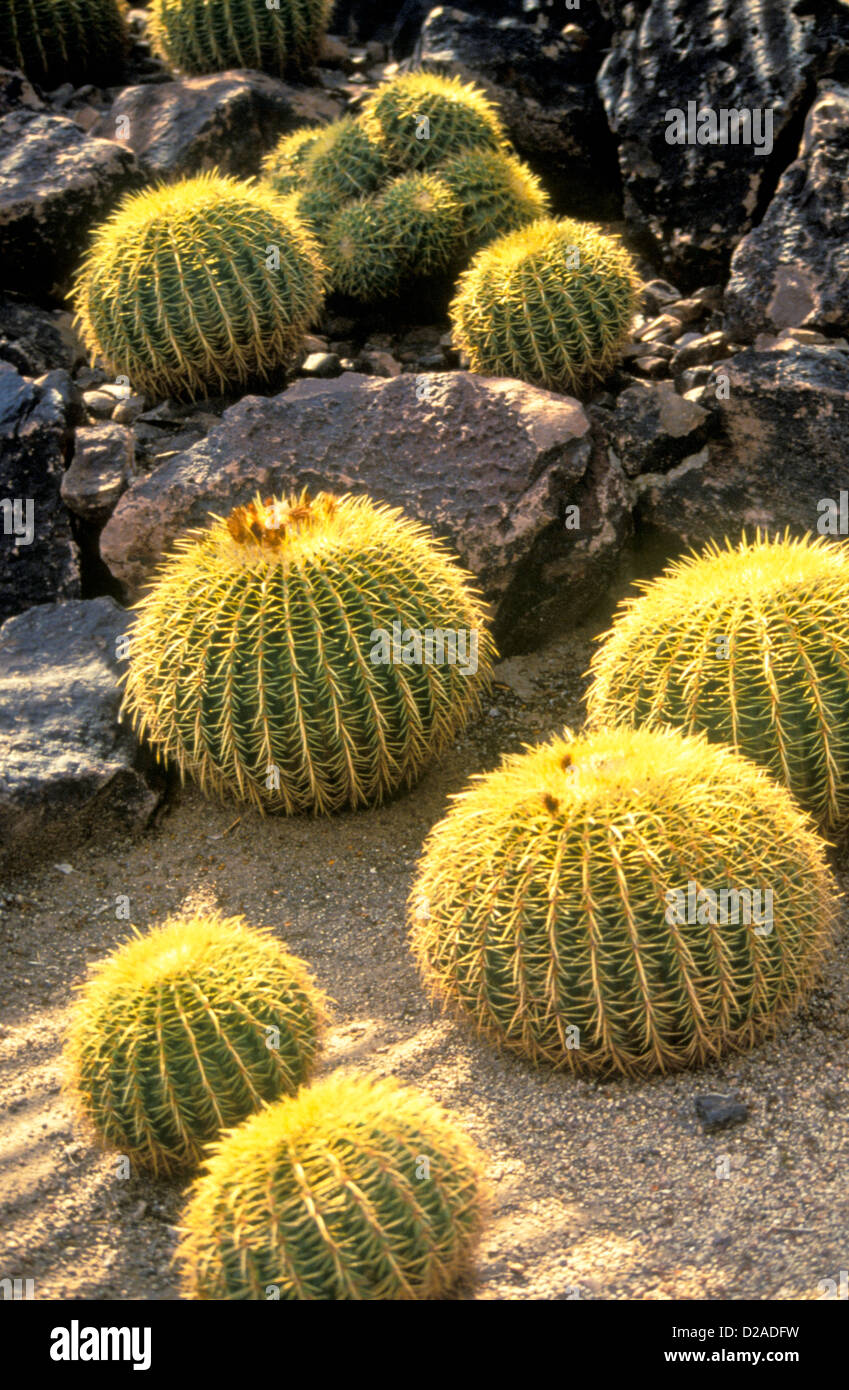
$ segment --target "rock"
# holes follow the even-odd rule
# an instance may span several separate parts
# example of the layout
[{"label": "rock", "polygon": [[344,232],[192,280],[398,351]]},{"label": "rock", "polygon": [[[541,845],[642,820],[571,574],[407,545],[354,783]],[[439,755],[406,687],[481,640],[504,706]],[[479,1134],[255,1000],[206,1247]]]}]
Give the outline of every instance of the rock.
[{"label": "rock", "polygon": [[72,121],[60,115],[13,112],[0,119],[0,274],[3,285],[41,301],[52,295],[62,298],[80,261],[90,229],[111,211],[119,196],[142,181],[133,153],[110,142],[86,136]]},{"label": "rock", "polygon": [[390,352],[378,350],[364,352],[361,359],[370,373],[379,377],[388,378],[400,376],[402,372],[402,366]]},{"label": "rock", "polygon": [[40,605],[6,621],[0,628],[0,859],[7,865],[42,856],[58,848],[64,856],[89,837],[138,832],[147,824],[161,797],[150,785],[131,730],[116,723],[121,696],[117,678],[123,666],[116,656],[118,638],[125,632],[130,618],[109,597],[92,600]]},{"label": "rock", "polygon": [[10,295],[0,294],[0,359],[10,363],[23,375],[36,377],[54,368],[64,368],[70,371],[84,359],[84,352],[71,326],[71,315],[59,310],[46,310]]},{"label": "rock", "polygon": [[101,536],[101,555],[117,579],[135,595],[179,532],[205,524],[210,513],[224,514],[255,495],[305,488],[365,493],[398,507],[445,538],[476,576],[495,609],[496,633],[504,651],[526,649],[597,600],[600,580],[618,555],[628,522],[623,471],[602,451],[592,451],[588,418],[577,401],[513,381],[452,373],[382,379],[347,373],[333,381],[301,380],[275,398],[247,397],[227,410],[207,439],[134,484],[122,497]]},{"label": "rock", "polygon": [[681,299],[681,291],[664,279],[653,279],[642,286],[640,293],[640,303],[647,314],[652,317],[658,316],[671,304]]},{"label": "rock", "polygon": [[636,480],[636,521],[639,528],[659,536],[668,553],[701,546],[710,539],[738,538],[744,526],[751,534],[757,526],[770,531],[816,532],[821,522],[823,499],[837,499],[846,485],[846,440],[849,435],[849,355],[837,350],[788,342],[788,351],[759,351],[750,347],[721,363],[714,372],[718,385],[709,385],[700,401],[717,412],[716,431],[702,450],[684,459],[665,475],[648,474]]},{"label": "rock", "polygon": [[60,485],[70,451],[71,433],[64,401],[59,391],[50,386],[42,387],[19,374],[10,364],[0,363],[0,582],[0,620],[31,606],[61,597],[76,597],[80,591],[79,557],[67,512],[60,499]]},{"label": "rock", "polygon": [[[766,7],[757,0],[714,0],[694,7],[692,0],[649,0],[639,5],[611,7],[617,30],[597,79],[612,132],[618,139],[627,220],[672,275],[690,288],[696,277],[725,279],[729,258],[737,242],[757,222],[786,158],[783,147],[803,113],[816,79],[833,72],[849,42],[849,7],[836,0],[819,0],[815,7],[778,0]],[[718,123],[721,110],[760,112],[751,129],[764,153],[757,153],[754,140],[726,143],[670,143],[679,111],[683,123],[692,115],[692,134],[697,135],[697,113],[708,107]]]},{"label": "rock", "polygon": [[112,413],[112,420],[116,423],[128,425],[133,423],[145,410],[145,398],[138,395],[130,395],[117,403]]},{"label": "rock", "polygon": [[636,331],[635,338],[641,342],[652,343],[656,342],[670,344],[677,338],[681,331],[681,324],[679,319],[667,311],[650,320]]},{"label": "rock", "polygon": [[669,360],[665,357],[656,354],[646,355],[635,360],[633,364],[633,373],[655,380],[662,379],[669,376]]},{"label": "rock", "polygon": [[670,369],[672,374],[676,375],[688,368],[716,363],[731,355],[733,350],[725,334],[721,330],[703,335],[691,335],[686,342],[682,340],[682,344],[671,359]]},{"label": "rock", "polygon": [[334,353],[324,351],[310,352],[299,369],[301,375],[305,377],[330,378],[339,376],[342,371],[339,357]]},{"label": "rock", "polygon": [[729,1096],[713,1093],[695,1096],[695,1108],[704,1132],[709,1134],[719,1132],[745,1122],[749,1115],[749,1106]]},{"label": "rock", "polygon": [[798,158],[784,173],[761,223],[742,240],[734,253],[725,301],[728,332],[739,342],[751,343],[760,332],[776,333],[791,327],[845,331],[849,326],[849,88],[833,85],[822,90],[808,113]]},{"label": "rock", "polygon": [[99,388],[92,390],[83,391],[83,401],[88,412],[97,419],[111,419],[112,415],[117,403],[116,399],[111,393]]},{"label": "rock", "polygon": [[0,67],[0,117],[15,109],[24,108],[35,111],[44,109],[45,103],[37,94],[24,73],[18,70]]},{"label": "rock", "polygon": [[595,64],[592,51],[555,32],[539,30],[512,17],[498,19],[449,7],[430,9],[421,31],[413,60],[431,70],[453,74],[480,84],[497,104],[511,140],[520,156],[541,176],[556,205],[576,216],[616,217],[620,213],[621,195],[615,148],[595,86]]},{"label": "rock", "polygon": [[258,173],[262,155],[281,135],[303,124],[318,124],[335,119],[340,113],[340,105],[316,88],[295,87],[260,72],[237,69],[201,76],[180,78],[160,85],[142,84],[122,90],[108,113],[97,121],[92,134],[129,146],[146,172],[156,176],[192,174],[211,167],[242,177]]},{"label": "rock", "polygon": [[79,387],[68,371],[63,368],[57,368],[36,378],[34,382],[35,386],[43,390],[48,389],[58,394],[65,414],[66,424],[73,428],[87,423],[88,416]]},{"label": "rock", "polygon": [[76,430],[73,461],[62,479],[61,496],[69,509],[85,520],[97,525],[105,523],[120,497],[136,476],[133,432],[123,425],[112,422]]},{"label": "rock", "polygon": [[630,478],[649,472],[666,472],[688,455],[700,449],[707,439],[712,418],[707,411],[679,396],[669,380],[649,383],[636,383],[619,394],[612,413],[591,408],[591,415],[599,417],[607,445]]}]

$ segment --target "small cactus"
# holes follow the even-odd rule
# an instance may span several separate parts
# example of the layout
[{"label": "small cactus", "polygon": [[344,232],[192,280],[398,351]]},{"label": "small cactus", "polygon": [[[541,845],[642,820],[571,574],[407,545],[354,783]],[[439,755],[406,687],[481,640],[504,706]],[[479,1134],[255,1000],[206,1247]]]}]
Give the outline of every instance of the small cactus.
[{"label": "small cactus", "polygon": [[322,303],[324,269],[315,240],[288,206],[267,189],[211,172],[129,196],[96,232],[74,290],[79,326],[88,349],[100,354],[110,371],[127,375],[134,390],[155,396],[207,394],[255,379],[265,379],[289,363]]},{"label": "small cactus", "polygon": [[302,181],[304,168],[310,152],[322,133],[322,128],[312,126],[299,128],[282,137],[274,147],[263,156],[261,163],[262,178],[280,197],[299,191]]},{"label": "small cactus", "polygon": [[364,301],[398,294],[407,280],[430,276],[446,269],[460,244],[462,235],[462,214],[457,201],[444,181],[433,174],[413,173],[393,179],[380,194],[357,202],[339,212],[328,228],[324,250],[331,283],[334,290]]},{"label": "small cactus", "polygon": [[254,0],[153,0],[150,13],[150,37],[156,51],[170,64],[188,74],[202,74],[233,68],[248,68],[278,76],[306,71],[317,58],[332,6],[332,0],[280,0],[274,5]]},{"label": "small cactus", "polygon": [[639,1075],[696,1065],[759,1041],[799,1005],[813,983],[834,919],[834,897],[822,843],[787,791],[739,754],[673,730],[600,730],[579,737],[568,735],[511,757],[459,795],[427,840],[410,901],[413,949],[429,990],[472,1019],[482,1035],[531,1059],[578,1073]]},{"label": "small cactus", "polygon": [[168,1175],[195,1167],[205,1143],[281,1094],[291,1094],[309,1077],[325,1022],[325,1002],[301,961],[287,953],[270,933],[246,927],[241,917],[226,919],[214,914],[179,917],[125,944],[97,966],[73,1013],[66,1049],[70,1091],[77,1107],[105,1146],[122,1151],[136,1168]]},{"label": "small cactus", "polygon": [[587,697],[592,722],[678,726],[687,731],[704,731],[711,740],[726,743],[768,769],[818,821],[832,827],[849,819],[849,546],[822,538],[768,538],[758,534],[753,542],[744,537],[738,546],[709,544],[700,556],[685,557],[643,588],[643,594],[624,602],[592,663],[594,680]]},{"label": "small cactus", "polygon": [[48,89],[67,81],[75,85],[85,82],[110,82],[120,77],[129,44],[124,0],[2,0],[0,7],[0,64],[22,69],[29,79]]},{"label": "small cactus", "polygon": [[418,1090],[387,1079],[336,1073],[247,1121],[218,1142],[188,1196],[178,1253],[186,1296],[203,1300],[422,1300],[444,1298],[469,1271],[483,1220],[483,1157],[453,1119]]},{"label": "small cactus", "polygon": [[519,159],[503,150],[473,148],[464,150],[445,162],[439,169],[440,176],[455,195],[463,216],[464,250],[466,254],[473,253],[492,240],[531,222],[545,217],[549,210],[549,199],[540,181]]},{"label": "small cactus", "polygon": [[363,105],[361,123],[383,151],[389,164],[398,170],[432,168],[468,147],[506,148],[507,140],[496,109],[480,89],[455,77],[445,77],[417,70],[394,78],[378,87]]},{"label": "small cactus", "polygon": [[489,677],[493,646],[467,576],[423,528],[367,497],[304,494],[237,507],[229,518],[184,538],[135,612],[124,706],[155,749],[216,796],[228,792],[263,809],[325,812],[376,802],[418,778],[431,759],[446,748],[477,707]]},{"label": "small cactus", "polygon": [[319,235],[342,205],[376,190],[386,175],[386,164],[381,151],[360,124],[348,116],[324,128],[310,145],[300,170],[301,176],[298,191],[298,212]]},{"label": "small cactus", "polygon": [[506,235],[483,248],[460,278],[451,312],[456,344],[468,353],[472,370],[481,374],[512,377],[553,390],[573,392],[608,374],[628,336],[636,304],[636,274],[630,256],[615,238],[575,221],[542,219]]}]

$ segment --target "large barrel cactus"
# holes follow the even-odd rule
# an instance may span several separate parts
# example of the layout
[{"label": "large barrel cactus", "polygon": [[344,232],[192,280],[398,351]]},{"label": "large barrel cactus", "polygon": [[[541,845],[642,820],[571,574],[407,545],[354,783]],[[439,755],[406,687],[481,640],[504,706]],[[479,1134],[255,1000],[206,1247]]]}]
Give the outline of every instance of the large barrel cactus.
[{"label": "large barrel cactus", "polygon": [[243,0],[153,0],[151,8],[151,38],[158,52],[170,63],[186,73],[201,74],[232,68],[248,68],[276,75],[303,72],[316,61],[332,7],[332,0]]},{"label": "large barrel cactus", "polygon": [[301,961],[287,953],[270,933],[246,927],[242,919],[198,914],[178,917],[124,945],[96,967],[73,1013],[66,1046],[70,1091],[78,1109],[105,1145],[122,1152],[137,1168],[167,1175],[195,1167],[204,1145],[220,1132],[283,1094],[292,1094],[310,1075],[325,1021],[325,1001]]},{"label": "large barrel cactus", "polygon": [[0,7],[0,64],[22,69],[31,80],[49,89],[67,81],[75,85],[85,82],[108,83],[119,79],[128,47],[128,33],[125,21],[126,7],[124,0],[2,0]]},{"label": "large barrel cactus", "polygon": [[419,1091],[390,1080],[338,1073],[253,1117],[219,1142],[191,1191],[182,1222],[183,1237],[178,1252],[186,1295],[205,1300],[404,1300],[443,1298],[469,1270],[482,1223],[482,1156],[452,1118]]},{"label": "large barrel cactus", "polygon": [[753,764],[704,738],[667,731],[623,729],[562,738],[507,758],[501,767],[461,793],[427,840],[410,903],[413,948],[430,991],[470,1018],[483,1035],[532,1059],[581,1073],[637,1075],[698,1064],[756,1043],[797,1007],[811,986],[830,933],[834,899],[821,841],[787,792]]},{"label": "large barrel cactus", "polygon": [[446,748],[476,708],[489,677],[493,648],[479,603],[464,573],[424,528],[365,496],[304,495],[256,501],[183,540],[136,611],[124,705],[154,748],[214,795],[229,792],[264,809],[327,812],[377,801],[416,780],[431,759]]},{"label": "large barrel cactus", "polygon": [[550,389],[572,392],[583,390],[610,371],[627,339],[636,305],[637,276],[631,258],[616,238],[602,233],[599,229],[567,219],[541,219],[505,235],[483,247],[460,278],[451,311],[456,343],[468,353],[472,370],[481,374],[512,377]]},{"label": "large barrel cactus", "polygon": [[820,538],[757,537],[735,546],[710,544],[700,556],[685,557],[643,588],[643,595],[625,601],[592,664],[594,679],[587,698],[593,723],[668,724],[729,744],[770,770],[822,824],[838,825],[849,817],[849,547]]},{"label": "large barrel cactus", "polygon": [[322,304],[325,271],[314,239],[288,206],[267,189],[211,172],[129,196],[97,231],[75,287],[75,302],[83,339],[91,352],[100,354],[110,370],[127,376],[133,389],[156,396],[206,394],[255,379],[265,379],[289,363]]}]

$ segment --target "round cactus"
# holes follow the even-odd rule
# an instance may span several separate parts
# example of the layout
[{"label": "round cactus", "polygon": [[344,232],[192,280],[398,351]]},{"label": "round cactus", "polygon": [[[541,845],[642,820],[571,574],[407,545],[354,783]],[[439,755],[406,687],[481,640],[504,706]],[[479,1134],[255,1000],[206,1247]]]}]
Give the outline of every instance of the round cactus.
[{"label": "round cactus", "polygon": [[465,84],[457,78],[416,71],[399,76],[381,85],[365,102],[360,119],[365,128],[382,148],[388,162],[399,170],[432,167],[470,146],[498,149],[506,147],[507,141],[495,107],[475,84]]},{"label": "round cactus", "polygon": [[454,194],[461,209],[463,218],[464,246],[466,253],[475,252],[492,240],[531,222],[545,217],[549,210],[549,199],[540,181],[519,159],[503,150],[473,148],[462,151],[440,167],[439,174]]},{"label": "round cactus", "polygon": [[377,801],[417,779],[432,757],[445,750],[477,706],[489,678],[493,646],[467,576],[423,528],[367,497],[302,496],[255,502],[183,540],[138,608],[132,634],[124,707],[161,756],[172,760],[211,794],[231,793],[264,809],[327,812]]},{"label": "round cactus", "polygon": [[322,133],[322,127],[300,127],[281,138],[275,146],[262,157],[261,168],[263,179],[277,195],[284,196],[300,190],[303,172],[309,153]]},{"label": "round cactus", "polygon": [[726,743],[770,770],[822,824],[836,825],[849,818],[849,547],[820,538],[768,538],[757,535],[753,543],[744,537],[739,546],[710,544],[700,556],[685,557],[644,588],[643,594],[624,603],[592,664],[594,681],[587,697],[592,722],[667,725],[705,732],[711,740]]},{"label": "round cactus", "polygon": [[265,931],[247,928],[241,918],[224,919],[215,914],[179,917],[125,944],[97,966],[72,1016],[66,1049],[70,1090],[79,1111],[92,1126],[103,1144],[123,1152],[137,1168],[167,1174],[196,1167],[204,1144],[266,1103],[295,1092],[311,1071],[325,1022],[325,1001],[303,965]]},{"label": "round cactus", "polygon": [[456,344],[468,353],[472,370],[481,374],[513,377],[554,390],[575,391],[608,374],[628,336],[636,304],[637,277],[630,257],[616,238],[601,233],[597,228],[571,221],[542,219],[499,238],[480,251],[460,279],[451,312]]},{"label": "round cactus", "polygon": [[386,164],[381,150],[359,124],[348,116],[323,129],[309,148],[301,170],[298,204],[298,211],[319,235],[342,205],[377,189],[386,174]]},{"label": "round cactus", "polygon": [[206,394],[255,379],[266,379],[291,360],[322,303],[324,268],[315,240],[291,210],[269,190],[211,172],[127,197],[96,233],[75,287],[76,314],[88,350],[100,354],[110,371],[127,375],[134,390],[156,396]]},{"label": "round cactus", "polygon": [[394,178],[381,193],[342,209],[330,223],[324,248],[331,284],[336,291],[366,301],[399,293],[407,280],[432,275],[446,269],[462,241],[462,214],[458,203],[445,182],[433,174],[414,173]]},{"label": "round cactus", "polygon": [[729,750],[674,731],[620,729],[561,738],[514,756],[459,795],[428,839],[410,901],[413,948],[429,990],[471,1018],[483,1035],[532,1059],[581,1073],[636,1075],[683,1068],[756,1043],[797,1006],[811,985],[830,934],[834,900],[822,843],[789,794],[752,763]]},{"label": "round cactus", "polygon": [[125,22],[126,6],[123,0],[3,0],[0,10],[0,63],[23,70],[30,79],[48,89],[66,81],[74,83],[115,80],[120,74],[128,48],[128,33]]},{"label": "round cactus", "polygon": [[172,65],[189,74],[201,74],[233,68],[248,68],[278,76],[288,72],[304,72],[317,58],[332,7],[332,0],[279,0],[273,5],[255,0],[152,0],[150,34],[154,47]]},{"label": "round cactus", "polygon": [[399,1085],[393,1080],[338,1073],[255,1116],[220,1140],[189,1194],[178,1252],[186,1295],[205,1300],[403,1300],[443,1298],[469,1271],[483,1219],[482,1184],[483,1158],[452,1117],[416,1089]]}]

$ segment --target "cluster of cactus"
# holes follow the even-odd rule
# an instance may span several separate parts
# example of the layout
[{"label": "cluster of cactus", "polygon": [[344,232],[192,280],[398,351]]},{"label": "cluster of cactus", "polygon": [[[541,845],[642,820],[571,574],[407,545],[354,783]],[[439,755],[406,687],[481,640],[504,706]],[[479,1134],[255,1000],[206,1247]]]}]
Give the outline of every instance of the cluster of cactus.
[{"label": "cluster of cactus", "polygon": [[186,1295],[203,1300],[420,1300],[444,1297],[468,1271],[482,1223],[482,1156],[453,1119],[419,1091],[392,1081],[339,1072],[246,1121],[217,1144],[190,1193],[181,1224],[182,1237],[178,1252]]},{"label": "cluster of cactus", "polygon": [[797,1007],[811,986],[830,935],[834,898],[821,840],[786,790],[750,761],[699,736],[664,730],[622,728],[560,738],[515,756],[462,792],[428,838],[410,901],[412,945],[429,990],[473,1020],[481,1034],[532,1059],[581,1073],[640,1075],[698,1064],[756,1043]]},{"label": "cluster of cactus", "polygon": [[270,1101],[293,1093],[310,1075],[325,1023],[325,1002],[302,962],[287,953],[269,932],[247,927],[242,919],[209,914],[180,916],[125,944],[97,966],[74,1011],[66,1045],[70,1091],[79,1110],[105,1146],[121,1151],[136,1168],[167,1175],[196,1167],[205,1144]]},{"label": "cluster of cactus", "polygon": [[468,354],[471,370],[486,375],[513,377],[551,390],[578,392],[609,373],[628,338],[635,309],[638,280],[631,257],[617,239],[592,226],[565,219],[542,218],[500,237],[480,250],[461,277],[450,309],[455,343]]},{"label": "cluster of cactus", "polygon": [[418,778],[431,759],[445,749],[477,708],[490,675],[493,646],[468,576],[428,532],[398,511],[361,496],[303,495],[254,502],[182,540],[135,611],[124,705],[151,746],[213,794],[230,793],[263,809],[326,812],[376,802]]},{"label": "cluster of cactus", "polygon": [[333,0],[275,0],[274,4],[259,0],[152,0],[150,34],[155,48],[166,61],[187,74],[202,74],[233,68],[248,68],[278,76],[305,71],[316,61],[326,29]]},{"label": "cluster of cactus", "polygon": [[414,72],[384,83],[366,103],[359,118],[346,117],[320,130],[302,130],[283,138],[263,161],[263,176],[276,193],[293,195],[298,212],[325,247],[332,288],[364,302],[396,295],[410,279],[432,277],[457,265],[490,239],[546,214],[549,200],[537,178],[512,153],[494,107],[474,85],[428,73]]},{"label": "cluster of cactus", "polygon": [[155,395],[195,395],[267,378],[287,365],[301,345],[305,331],[320,309],[323,297],[325,270],[314,238],[286,204],[265,188],[212,172],[128,196],[109,219],[97,229],[74,290],[78,321],[87,348],[102,358],[108,369],[127,376],[133,389]]},{"label": "cluster of cactus", "polygon": [[684,731],[704,731],[711,740],[725,743],[767,768],[821,824],[836,826],[849,817],[849,548],[821,537],[768,537],[757,534],[754,541],[709,545],[702,554],[684,558],[622,605],[592,664],[594,680],[587,697],[591,723],[681,727]]},{"label": "cluster of cactus", "polygon": [[124,0],[3,0],[0,10],[0,64],[21,69],[33,81],[49,89],[67,80],[75,85],[84,82],[107,82],[120,76],[128,45]]}]

